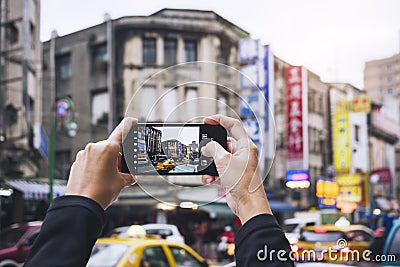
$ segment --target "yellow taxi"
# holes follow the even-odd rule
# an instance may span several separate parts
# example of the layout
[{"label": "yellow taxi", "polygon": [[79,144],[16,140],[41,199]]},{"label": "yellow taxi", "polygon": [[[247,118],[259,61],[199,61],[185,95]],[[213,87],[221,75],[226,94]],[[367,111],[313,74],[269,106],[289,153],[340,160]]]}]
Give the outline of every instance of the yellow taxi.
[{"label": "yellow taxi", "polygon": [[322,225],[318,226],[308,226],[303,228],[297,242],[291,245],[292,252],[296,260],[301,261],[317,261],[340,262],[358,261],[362,260],[364,251],[368,249],[373,236],[373,231],[367,227],[360,225],[350,225],[343,227],[338,227],[334,225]]},{"label": "yellow taxi", "polygon": [[98,239],[93,249],[87,265],[87,267],[176,267],[181,266],[204,267],[217,267],[209,265],[207,261],[187,245],[175,243],[155,237],[149,237],[144,235],[140,229],[134,229],[133,237],[120,237],[102,238]]},{"label": "yellow taxi", "polygon": [[156,170],[169,171],[175,168],[178,164],[176,164],[173,160],[169,159],[166,160],[157,164],[156,168],[158,169]]}]

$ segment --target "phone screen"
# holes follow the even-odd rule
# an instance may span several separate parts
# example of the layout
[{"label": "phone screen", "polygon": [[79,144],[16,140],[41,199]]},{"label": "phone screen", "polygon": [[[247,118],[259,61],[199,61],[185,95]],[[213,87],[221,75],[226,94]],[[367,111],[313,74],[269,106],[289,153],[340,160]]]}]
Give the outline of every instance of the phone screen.
[{"label": "phone screen", "polygon": [[124,160],[122,166],[122,171],[138,174],[185,175],[189,175],[208,174],[218,176],[212,157],[201,156],[201,148],[212,140],[217,141],[226,149],[226,142],[227,134],[225,129],[218,125],[196,124],[148,124],[138,124],[132,127],[123,144],[123,150]]}]

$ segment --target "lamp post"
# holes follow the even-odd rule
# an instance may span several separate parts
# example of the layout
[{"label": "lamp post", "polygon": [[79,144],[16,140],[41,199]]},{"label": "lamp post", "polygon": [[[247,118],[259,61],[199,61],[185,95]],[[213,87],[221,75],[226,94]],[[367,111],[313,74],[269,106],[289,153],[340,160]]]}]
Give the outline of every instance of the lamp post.
[{"label": "lamp post", "polygon": [[54,175],[55,169],[55,156],[56,122],[57,119],[66,119],[66,127],[68,135],[72,137],[76,135],[78,127],[74,119],[74,110],[75,112],[74,104],[71,98],[67,96],[58,99],[51,108],[50,115],[50,133],[49,156],[49,194],[48,199],[50,204],[53,200]]}]

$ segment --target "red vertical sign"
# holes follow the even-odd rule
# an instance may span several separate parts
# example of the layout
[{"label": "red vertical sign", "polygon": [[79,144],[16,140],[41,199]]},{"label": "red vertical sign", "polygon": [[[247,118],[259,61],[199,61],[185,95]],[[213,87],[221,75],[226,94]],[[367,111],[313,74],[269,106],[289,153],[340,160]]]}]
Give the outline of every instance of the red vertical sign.
[{"label": "red vertical sign", "polygon": [[287,150],[287,161],[297,161],[302,164],[303,156],[303,137],[304,139],[303,131],[302,88],[302,67],[296,66],[290,66],[286,68],[287,103],[287,134],[286,138]]}]

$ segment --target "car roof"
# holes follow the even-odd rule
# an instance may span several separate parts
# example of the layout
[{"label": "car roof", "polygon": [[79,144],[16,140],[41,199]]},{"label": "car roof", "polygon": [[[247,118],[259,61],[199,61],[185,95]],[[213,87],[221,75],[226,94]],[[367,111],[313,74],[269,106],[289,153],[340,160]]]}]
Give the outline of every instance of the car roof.
[{"label": "car roof", "polygon": [[141,226],[145,229],[151,229],[149,228],[154,229],[177,229],[177,226],[176,225],[168,224],[145,224]]},{"label": "car roof", "polygon": [[364,231],[372,235],[373,233],[373,231],[369,228],[363,225],[351,225],[341,228],[331,224],[328,225],[310,226],[308,226],[304,227],[303,230],[308,231],[313,231],[316,229],[321,229],[325,228],[328,232],[335,232],[333,231],[340,232],[347,232],[359,230]]}]

